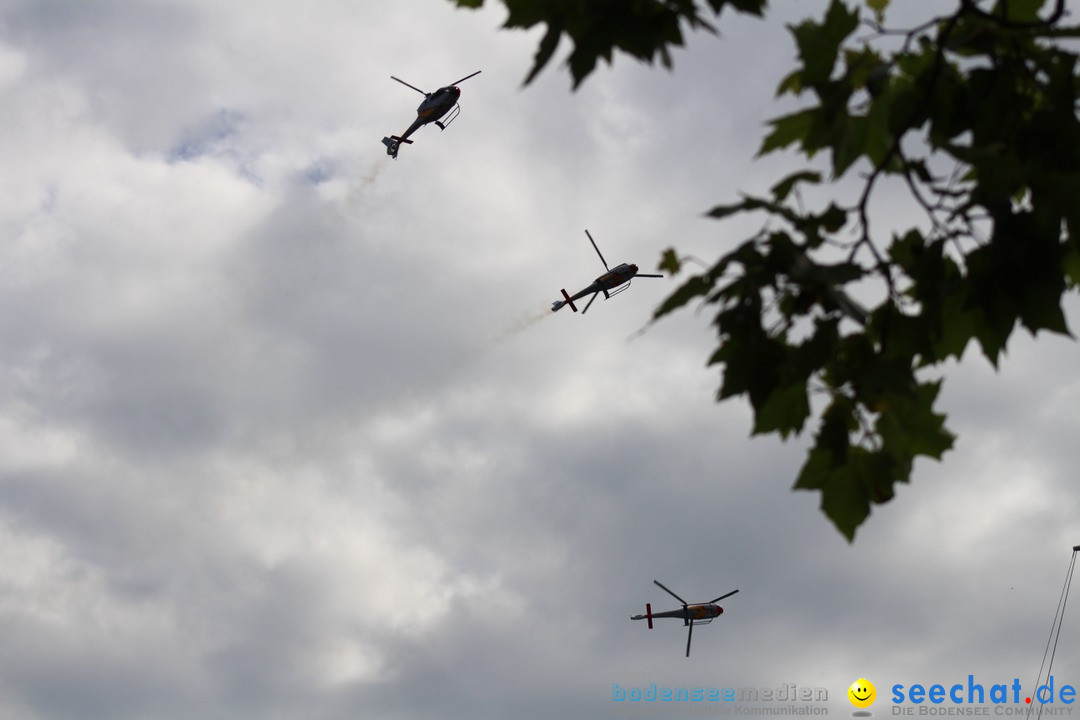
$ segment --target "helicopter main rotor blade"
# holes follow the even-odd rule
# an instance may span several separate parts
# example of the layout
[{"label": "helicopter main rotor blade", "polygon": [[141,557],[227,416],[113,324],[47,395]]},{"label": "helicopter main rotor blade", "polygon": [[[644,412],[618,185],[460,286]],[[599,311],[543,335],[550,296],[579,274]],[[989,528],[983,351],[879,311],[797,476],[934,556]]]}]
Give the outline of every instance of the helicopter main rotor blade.
[{"label": "helicopter main rotor blade", "polygon": [[606,270],[611,271],[607,264],[599,249],[588,230],[586,229],[585,231],[589,239],[601,260]]},{"label": "helicopter main rotor blade", "polygon": [[705,604],[712,604],[735,594],[740,591],[737,589],[709,601]]},{"label": "helicopter main rotor blade", "polygon": [[663,278],[666,276],[659,274],[646,274],[638,273],[634,275],[634,278],[639,278],[643,277],[652,278]]},{"label": "helicopter main rotor blade", "polygon": [[430,95],[430,94],[394,76],[391,76],[391,79],[395,80],[400,83],[420,93],[426,97]]},{"label": "helicopter main rotor blade", "polygon": [[688,627],[688,637],[686,651],[686,657],[689,657],[690,652],[690,648],[692,637],[692,631],[694,624],[693,620],[691,620]]},{"label": "helicopter main rotor blade", "polygon": [[590,299],[582,311],[582,315],[587,311],[593,302],[599,294],[598,290]]},{"label": "helicopter main rotor blade", "polygon": [[477,71],[473,73],[454,82],[449,84],[451,86],[456,85],[472,77],[481,73],[483,71]]},{"label": "helicopter main rotor blade", "polygon": [[688,605],[688,603],[672,591],[657,580],[654,579],[654,583],[661,588],[677,599],[684,607]]}]

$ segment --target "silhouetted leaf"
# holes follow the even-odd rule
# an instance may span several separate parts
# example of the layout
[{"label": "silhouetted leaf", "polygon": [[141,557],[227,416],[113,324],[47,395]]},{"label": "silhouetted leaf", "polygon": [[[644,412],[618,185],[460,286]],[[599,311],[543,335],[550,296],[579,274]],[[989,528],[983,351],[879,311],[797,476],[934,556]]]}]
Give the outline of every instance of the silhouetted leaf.
[{"label": "silhouetted leaf", "polygon": [[785,200],[795,186],[801,182],[806,182],[814,184],[820,183],[822,178],[820,173],[812,171],[801,171],[790,175],[786,178],[772,187],[770,191],[778,203]]},{"label": "silhouetted leaf", "polygon": [[704,277],[699,275],[690,278],[664,301],[654,312],[654,320],[664,316],[695,298],[707,294],[711,289],[713,284]]},{"label": "silhouetted leaf", "polygon": [[539,44],[532,68],[526,77],[524,84],[529,84],[543,68],[551,58],[558,44],[562,31],[560,26],[556,25],[549,25],[547,31]]},{"label": "silhouetted leaf", "polygon": [[808,137],[818,111],[812,109],[801,111],[770,120],[768,124],[774,129],[764,140],[758,152],[758,156],[767,154],[775,150],[783,148],[797,142],[802,142]]},{"label": "silhouetted leaf", "polygon": [[753,434],[778,433],[785,439],[791,435],[799,433],[811,411],[804,382],[789,384],[772,393],[756,412]]},{"label": "silhouetted leaf", "polygon": [[[549,62],[563,34],[573,42],[568,63],[575,89],[593,71],[601,58],[611,63],[617,50],[649,64],[658,58],[667,67],[671,66],[671,48],[683,45],[682,26],[714,32],[715,28],[706,18],[696,0],[673,0],[669,2],[646,1],[609,3],[590,3],[562,0],[502,0],[509,13],[503,27],[527,29],[539,24],[547,26],[525,81],[528,85]],[[766,0],[708,0],[707,6],[715,16],[728,5],[739,12],[761,16]],[[474,9],[483,6],[483,0],[449,0],[461,7]]]},{"label": "silhouetted leaf", "polygon": [[884,21],[884,14],[890,0],[866,0],[866,4],[874,11],[876,20],[880,23]]},{"label": "silhouetted leaf", "polygon": [[791,28],[799,49],[800,58],[803,62],[802,81],[808,85],[816,85],[828,80],[835,65],[841,44],[858,26],[858,13],[849,11],[841,0],[833,0],[830,4],[823,23],[819,24],[809,20]]},{"label": "silhouetted leaf", "polygon": [[658,266],[658,270],[674,275],[678,274],[681,270],[682,264],[674,248],[669,248],[663,252],[661,260]]}]

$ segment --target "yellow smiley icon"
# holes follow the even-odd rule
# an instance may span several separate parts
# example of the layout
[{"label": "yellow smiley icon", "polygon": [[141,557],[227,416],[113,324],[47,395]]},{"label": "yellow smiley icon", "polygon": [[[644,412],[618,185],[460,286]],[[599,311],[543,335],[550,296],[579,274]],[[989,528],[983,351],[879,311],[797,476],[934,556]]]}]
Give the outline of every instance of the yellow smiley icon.
[{"label": "yellow smiley icon", "polygon": [[876,697],[876,688],[872,683],[864,678],[860,678],[849,687],[848,692],[848,696],[851,703],[858,708],[865,708],[870,706],[874,701]]}]

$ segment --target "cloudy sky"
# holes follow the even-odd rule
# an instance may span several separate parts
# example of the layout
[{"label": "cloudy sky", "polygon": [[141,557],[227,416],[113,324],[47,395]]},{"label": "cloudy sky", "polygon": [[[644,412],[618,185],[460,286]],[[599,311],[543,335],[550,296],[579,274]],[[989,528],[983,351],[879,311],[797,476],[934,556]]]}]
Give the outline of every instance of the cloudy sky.
[{"label": "cloudy sky", "polygon": [[[913,481],[847,544],[818,511],[818,496],[790,491],[807,440],[751,439],[745,402],[713,403],[718,377],[703,365],[713,343],[707,316],[688,311],[639,333],[674,281],[644,280],[583,316],[547,311],[562,286],[573,292],[603,271],[583,232],[588,227],[611,264],[634,261],[650,272],[668,245],[707,260],[733,246],[748,226],[703,219],[709,207],[769,187],[795,160],[781,155],[754,162],[764,120],[785,111],[772,92],[795,58],[783,21],[821,12],[824,2],[778,2],[769,23],[724,16],[722,37],[695,36],[670,73],[621,59],[571,94],[569,74],[553,66],[522,90],[539,35],[499,30],[505,10],[457,11],[446,1],[6,0],[0,3],[0,673],[0,719],[252,719],[629,717],[612,686],[827,687],[832,715],[849,715],[846,686],[865,675],[884,697],[892,684],[1029,681],[1036,675],[1074,544],[1079,543],[1080,346],[1065,337],[1016,335],[997,373],[974,351],[950,369],[940,403],[960,441],[941,464],[919,461]],[[431,90],[480,69],[462,88],[462,115],[444,134],[429,125],[392,162],[378,141],[409,126],[421,97],[388,76]],[[653,578],[695,602],[738,588],[719,621],[697,631],[689,660],[679,622],[630,623],[629,614],[674,606]],[[1080,685],[1080,623],[1067,618],[1054,668],[1059,681]]]}]

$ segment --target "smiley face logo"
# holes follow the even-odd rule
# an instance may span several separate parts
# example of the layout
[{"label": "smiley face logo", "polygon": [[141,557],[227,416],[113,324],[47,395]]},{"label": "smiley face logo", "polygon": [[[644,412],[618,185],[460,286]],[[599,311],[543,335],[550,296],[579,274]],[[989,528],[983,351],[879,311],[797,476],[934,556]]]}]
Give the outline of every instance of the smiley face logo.
[{"label": "smiley face logo", "polygon": [[872,704],[876,698],[876,688],[872,683],[864,678],[860,678],[851,685],[848,690],[848,698],[853,705],[858,708],[867,708]]}]

